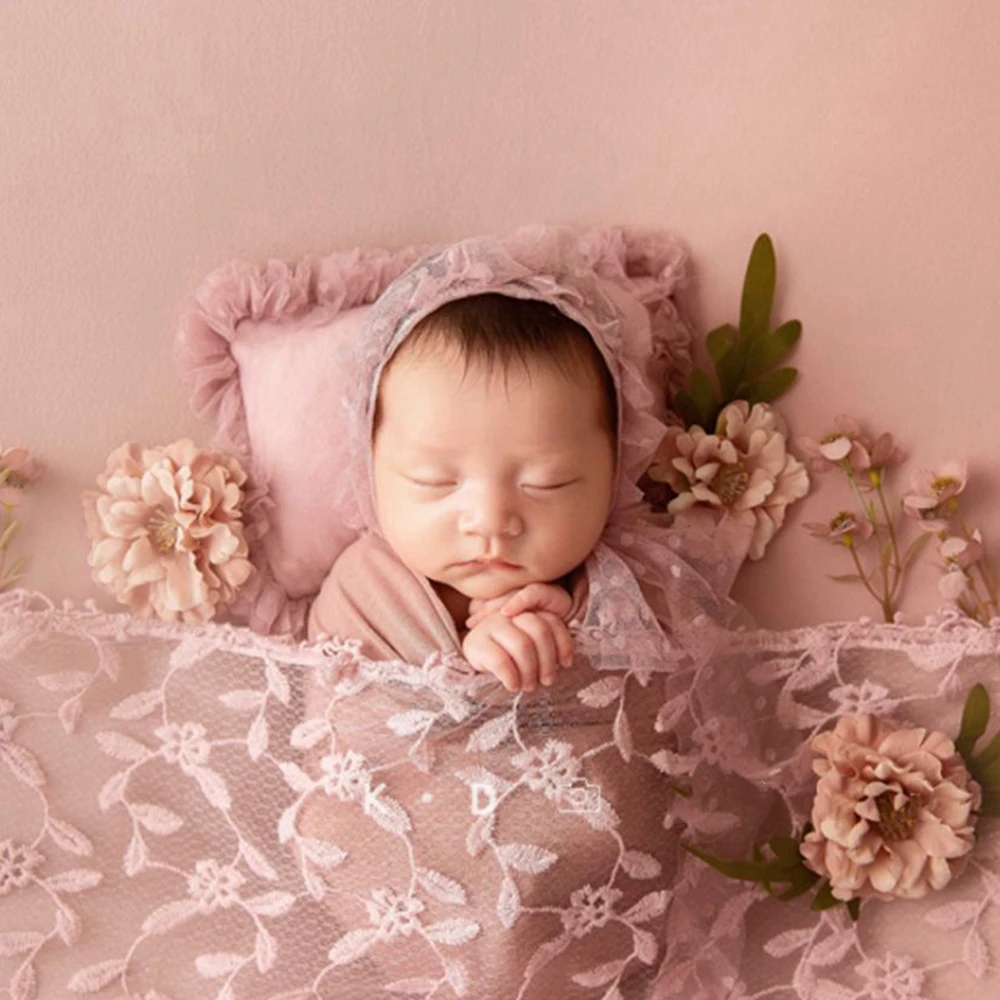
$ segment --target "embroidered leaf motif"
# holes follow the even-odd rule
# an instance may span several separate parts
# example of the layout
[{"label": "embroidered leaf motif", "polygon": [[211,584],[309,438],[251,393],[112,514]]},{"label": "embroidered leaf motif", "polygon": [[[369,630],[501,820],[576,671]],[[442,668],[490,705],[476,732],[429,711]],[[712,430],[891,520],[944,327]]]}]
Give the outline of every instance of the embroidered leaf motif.
[{"label": "embroidered leaf motif", "polygon": [[412,831],[412,824],[406,811],[393,799],[384,795],[379,795],[367,810],[367,814],[384,829],[399,836]]},{"label": "embroidered leaf motif", "polygon": [[35,1000],[37,993],[37,981],[33,963],[28,962],[19,969],[10,980],[9,989],[11,1000]]},{"label": "embroidered leaf motif", "polygon": [[244,900],[245,907],[252,912],[264,916],[280,916],[288,912],[295,902],[295,896],[290,893],[275,891]]},{"label": "embroidered leaf motif", "polygon": [[66,734],[71,735],[75,732],[76,726],[82,713],[82,704],[77,696],[62,703],[59,708],[58,713],[58,717]]},{"label": "embroidered leaf motif", "polygon": [[114,805],[122,801],[123,793],[129,777],[129,772],[123,771],[113,774],[103,785],[98,795],[98,803],[102,812],[106,812]]},{"label": "embroidered leaf motif", "polygon": [[628,875],[635,879],[648,879],[658,877],[663,869],[660,862],[654,857],[646,853],[635,850],[629,850],[624,852],[621,859],[621,866]]},{"label": "embroidered leaf motif", "polygon": [[481,928],[477,922],[460,918],[452,918],[424,927],[424,933],[427,939],[444,944],[459,945],[467,942],[478,936]]},{"label": "embroidered leaf motif", "polygon": [[796,950],[805,946],[814,934],[812,930],[807,929],[803,930],[792,930],[780,933],[764,944],[764,950],[773,957],[780,958],[787,956]]},{"label": "embroidered leaf motif", "polygon": [[623,919],[630,922],[641,923],[661,915],[665,912],[669,896],[668,892],[663,890],[648,893],[625,913]]},{"label": "embroidered leaf motif", "polygon": [[110,718],[129,721],[141,720],[151,714],[163,701],[163,694],[160,688],[156,688],[136,693],[126,698],[114,706],[110,712]]},{"label": "embroidered leaf motif", "polygon": [[620,818],[609,802],[602,796],[597,797],[597,808],[592,810],[588,809],[578,814],[593,828],[606,831],[617,827],[620,823]]},{"label": "embroidered leaf motif", "polygon": [[255,719],[248,733],[247,740],[248,754],[252,760],[257,761],[269,746],[269,735],[267,723],[265,718],[262,714]]},{"label": "embroidered leaf motif", "polygon": [[220,978],[238,970],[246,961],[245,957],[235,953],[220,952],[200,955],[195,959],[195,966],[198,973],[202,978]]},{"label": "embroidered leaf motif", "polygon": [[28,751],[12,743],[2,743],[0,747],[0,761],[4,762],[17,780],[32,787],[39,787],[45,783],[45,776],[33,755]]},{"label": "embroidered leaf motif", "polygon": [[295,820],[298,808],[294,805],[284,810],[279,820],[278,829],[278,833],[279,843],[283,844],[294,838],[296,834],[295,825]]},{"label": "embroidered leaf motif", "polygon": [[328,955],[329,962],[334,966],[347,964],[356,960],[364,955],[377,940],[377,932],[374,928],[350,930],[338,940],[331,949]]},{"label": "embroidered leaf motif", "polygon": [[438,987],[440,981],[426,978],[411,978],[413,979],[398,980],[383,987],[386,991],[403,995],[424,995],[429,994]]},{"label": "embroidered leaf motif", "polygon": [[313,718],[295,726],[290,736],[290,744],[296,749],[311,749],[329,735],[331,731],[329,721],[324,718]]},{"label": "embroidered leaf motif", "polygon": [[444,959],[443,964],[444,971],[448,983],[457,996],[462,997],[467,995],[469,988],[469,976],[464,964],[459,961]]},{"label": "embroidered leaf motif", "polygon": [[692,774],[699,762],[699,758],[695,755],[685,755],[664,749],[656,752],[650,757],[650,761],[662,772],[671,776],[684,776]]},{"label": "embroidered leaf motif", "polygon": [[497,852],[500,859],[518,871],[534,874],[544,872],[558,860],[558,855],[541,847],[532,844],[510,843],[499,847]]},{"label": "embroidered leaf motif", "polygon": [[74,945],[79,939],[81,927],[81,922],[77,913],[60,900],[57,903],[55,930],[62,941],[68,946]]},{"label": "embroidered leaf motif", "polygon": [[61,849],[78,856],[91,856],[93,852],[93,846],[90,840],[78,829],[65,821],[49,816],[46,829],[50,837]]},{"label": "embroidered leaf motif", "polygon": [[198,903],[192,899],[183,899],[169,902],[152,911],[144,920],[142,926],[142,931],[147,934],[160,934],[165,933],[182,923],[198,912]]},{"label": "embroidered leaf motif", "polygon": [[835,965],[843,960],[853,947],[856,940],[854,928],[852,927],[832,934],[811,949],[808,953],[808,960],[811,965],[823,967]]},{"label": "embroidered leaf motif", "polygon": [[53,673],[40,675],[35,679],[45,689],[52,692],[61,692],[78,691],[87,686],[94,675],[85,671],[61,671]]},{"label": "embroidered leaf motif", "polygon": [[257,968],[262,974],[268,972],[273,967],[277,957],[277,948],[273,938],[264,927],[258,925],[258,930],[255,941],[255,960]]},{"label": "embroidered leaf motif", "polygon": [[228,811],[231,805],[231,801],[228,790],[222,777],[215,771],[206,767],[199,767],[192,769],[204,796],[210,804],[223,811]]},{"label": "embroidered leaf motif", "polygon": [[386,722],[387,727],[393,732],[401,736],[411,735],[424,730],[436,719],[435,713],[423,710],[411,710],[391,716]]},{"label": "embroidered leaf motif", "polygon": [[986,973],[989,963],[989,957],[986,944],[978,929],[972,929],[966,937],[963,948],[963,960],[977,979],[982,979]]},{"label": "embroidered leaf motif", "polygon": [[510,929],[517,920],[520,910],[520,896],[516,885],[510,878],[505,877],[502,882],[500,894],[497,903],[496,912],[498,917],[505,928]]},{"label": "embroidered leaf motif", "polygon": [[84,994],[97,992],[120,976],[126,968],[126,962],[122,960],[111,960],[92,965],[81,970],[74,975],[66,986],[71,993]]},{"label": "embroidered leaf motif", "polygon": [[318,866],[325,869],[333,868],[341,864],[347,856],[347,852],[334,843],[312,838],[302,838],[299,842],[303,853],[308,859]]},{"label": "embroidered leaf motif", "polygon": [[122,734],[110,731],[96,733],[96,740],[104,753],[116,759],[127,762],[141,762],[148,758],[152,752],[147,746]]},{"label": "embroidered leaf motif", "polygon": [[615,743],[623,759],[626,763],[630,761],[632,756],[633,744],[631,729],[623,706],[618,712],[615,719],[613,729]]},{"label": "embroidered leaf motif", "polygon": [[808,995],[815,1000],[857,1000],[858,995],[856,991],[834,981],[825,979],[818,979],[810,985]]},{"label": "embroidered leaf motif", "polygon": [[43,882],[44,886],[51,892],[77,893],[94,887],[102,881],[103,875],[100,871],[81,869],[73,869],[52,876]]},{"label": "embroidered leaf motif", "polygon": [[132,813],[143,827],[154,834],[165,836],[174,833],[184,825],[184,819],[170,810],[164,807],[150,803],[137,803],[132,804]]},{"label": "embroidered leaf motif", "polygon": [[649,930],[633,928],[633,946],[639,960],[645,964],[650,965],[655,961],[658,949],[655,936]]},{"label": "embroidered leaf motif", "polygon": [[285,780],[294,791],[301,793],[306,793],[312,790],[314,786],[314,782],[298,765],[288,762],[280,762],[279,767]]},{"label": "embroidered leaf motif", "polygon": [[679,695],[664,703],[659,710],[654,725],[654,729],[658,734],[670,731],[680,719],[688,708],[688,695]]},{"label": "embroidered leaf motif", "polygon": [[283,672],[276,664],[268,660],[265,667],[265,674],[269,692],[284,705],[288,705],[290,698],[290,689],[288,681]]},{"label": "embroidered leaf motif", "polygon": [[571,980],[580,985],[586,987],[594,987],[604,985],[619,976],[625,965],[622,960],[614,960],[602,964],[580,973],[574,974]]},{"label": "embroidered leaf motif", "polygon": [[463,905],[467,904],[467,893],[461,884],[437,871],[417,866],[415,874],[417,881],[428,893],[443,902],[451,904]]},{"label": "embroidered leaf motif", "polygon": [[123,861],[124,872],[127,876],[133,877],[144,869],[148,860],[148,855],[145,843],[138,835],[133,835]]},{"label": "embroidered leaf motif", "polygon": [[924,920],[933,926],[946,930],[953,930],[965,926],[977,918],[982,908],[981,904],[973,901],[949,903],[931,910],[925,914]]},{"label": "embroidered leaf motif", "polygon": [[576,696],[585,704],[591,707],[604,707],[613,703],[619,698],[623,689],[623,681],[621,677],[608,677],[600,680],[579,691]]},{"label": "embroidered leaf motif", "polygon": [[250,689],[241,689],[232,691],[219,695],[219,701],[231,709],[239,711],[257,711],[264,702],[264,693],[259,691]]},{"label": "embroidered leaf motif", "polygon": [[470,752],[483,752],[491,750],[502,744],[513,731],[515,715],[512,711],[487,722],[473,731],[466,745],[466,750]]},{"label": "embroidered leaf motif", "polygon": [[531,980],[539,970],[551,962],[554,957],[566,950],[573,939],[569,933],[564,933],[558,937],[542,943],[536,950],[525,967],[522,979],[526,982]]},{"label": "embroidered leaf motif", "polygon": [[493,810],[477,817],[469,827],[466,837],[466,846],[469,856],[476,857],[481,852],[492,834],[495,820]]},{"label": "embroidered leaf motif", "polygon": [[278,877],[277,873],[263,854],[246,840],[241,840],[239,850],[241,855],[251,870],[260,877],[269,881],[276,881]]},{"label": "embroidered leaf motif", "polygon": [[37,932],[23,932],[16,931],[12,932],[0,933],[0,957],[10,957],[33,950],[41,946],[45,940],[45,935]]}]

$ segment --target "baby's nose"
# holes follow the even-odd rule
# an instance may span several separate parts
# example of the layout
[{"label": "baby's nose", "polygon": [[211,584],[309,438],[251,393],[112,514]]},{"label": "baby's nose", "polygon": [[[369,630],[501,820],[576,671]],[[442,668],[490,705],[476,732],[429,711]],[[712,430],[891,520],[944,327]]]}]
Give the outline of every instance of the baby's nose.
[{"label": "baby's nose", "polygon": [[501,536],[518,536],[523,530],[522,519],[512,504],[499,499],[484,499],[466,509],[460,517],[460,529],[464,532],[488,537]]}]

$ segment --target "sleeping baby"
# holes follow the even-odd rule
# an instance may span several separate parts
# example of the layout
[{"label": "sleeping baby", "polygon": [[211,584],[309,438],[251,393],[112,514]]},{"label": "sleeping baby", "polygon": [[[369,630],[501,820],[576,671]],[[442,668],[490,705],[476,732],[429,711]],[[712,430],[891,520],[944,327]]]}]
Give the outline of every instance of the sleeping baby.
[{"label": "sleeping baby", "polygon": [[372,481],[375,512],[381,533],[367,532],[339,557],[311,609],[308,634],[360,638],[364,655],[372,659],[398,658],[419,664],[434,650],[460,653],[474,669],[494,674],[510,692],[552,685],[560,668],[572,665],[573,647],[567,623],[582,613],[588,595],[584,562],[601,536],[613,502],[618,418],[614,380],[588,332],[550,303],[489,293],[452,300],[421,319],[383,367],[372,422]]}]

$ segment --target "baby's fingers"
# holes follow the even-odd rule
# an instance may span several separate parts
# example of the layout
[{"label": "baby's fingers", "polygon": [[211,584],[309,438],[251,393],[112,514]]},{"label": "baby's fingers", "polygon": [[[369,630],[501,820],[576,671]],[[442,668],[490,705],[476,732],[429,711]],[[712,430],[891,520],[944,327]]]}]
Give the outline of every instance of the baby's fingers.
[{"label": "baby's fingers", "polygon": [[566,615],[572,606],[572,599],[568,592],[554,584],[534,583],[525,587],[512,596],[503,606],[502,613],[507,617],[513,617],[526,611],[551,612],[560,616]]},{"label": "baby's fingers", "polygon": [[549,612],[540,612],[540,616],[548,623],[555,641],[560,666],[567,667],[572,665],[574,657],[574,643],[568,627],[564,620],[557,615]]},{"label": "baby's fingers", "polygon": [[498,644],[494,641],[490,641],[486,647],[476,657],[473,666],[479,671],[491,673],[500,680],[508,691],[516,691],[520,689],[521,683],[520,673],[514,659]]}]

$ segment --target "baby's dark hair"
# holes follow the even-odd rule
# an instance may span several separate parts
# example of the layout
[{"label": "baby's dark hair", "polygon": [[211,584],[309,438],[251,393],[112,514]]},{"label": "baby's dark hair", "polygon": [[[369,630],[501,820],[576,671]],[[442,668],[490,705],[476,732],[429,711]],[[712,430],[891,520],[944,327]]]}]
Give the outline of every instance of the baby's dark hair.
[{"label": "baby's dark hair", "polygon": [[464,363],[464,374],[473,366],[483,369],[489,377],[498,369],[505,373],[518,364],[528,373],[532,362],[548,363],[568,378],[591,377],[600,386],[603,402],[602,419],[613,440],[617,439],[618,413],[615,385],[604,359],[587,330],[550,303],[493,293],[484,293],[450,301],[420,320],[389,362],[412,352],[431,352],[451,348],[457,350]]}]

